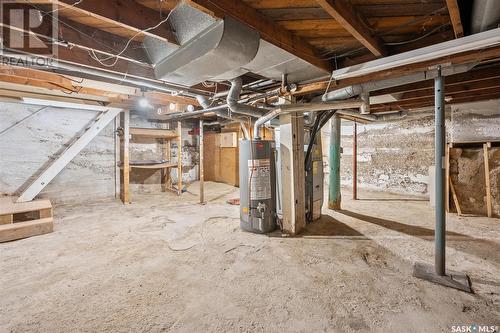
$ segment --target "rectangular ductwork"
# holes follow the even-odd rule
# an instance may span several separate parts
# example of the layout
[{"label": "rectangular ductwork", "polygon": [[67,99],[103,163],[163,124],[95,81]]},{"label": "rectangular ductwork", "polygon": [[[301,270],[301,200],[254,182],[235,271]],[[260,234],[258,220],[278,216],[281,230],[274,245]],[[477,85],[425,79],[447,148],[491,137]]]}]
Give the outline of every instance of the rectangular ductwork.
[{"label": "rectangular ductwork", "polygon": [[178,84],[190,86],[218,77],[230,78],[237,76],[237,70],[249,63],[254,59],[259,48],[260,38],[259,33],[253,29],[231,18],[227,17],[223,20],[214,23],[180,48],[156,64],[155,69],[155,75],[159,79]]}]

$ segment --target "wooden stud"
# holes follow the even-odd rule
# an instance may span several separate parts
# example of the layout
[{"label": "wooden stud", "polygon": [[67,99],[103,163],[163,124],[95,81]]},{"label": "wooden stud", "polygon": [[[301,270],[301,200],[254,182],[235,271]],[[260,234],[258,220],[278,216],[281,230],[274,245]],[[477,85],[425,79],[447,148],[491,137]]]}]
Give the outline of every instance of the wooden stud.
[{"label": "wooden stud", "polygon": [[178,171],[178,195],[180,196],[182,193],[182,175],[183,177],[182,168],[182,128],[181,121],[177,121],[178,135],[178,167],[177,165]]},{"label": "wooden stud", "polygon": [[462,211],[458,200],[458,197],[455,190],[453,183],[451,179],[449,179],[449,186],[451,190],[452,195],[455,206],[457,210],[457,214],[460,216],[462,215]]},{"label": "wooden stud", "polygon": [[119,135],[120,121],[120,116],[119,116],[115,118],[114,125],[114,142],[115,150],[114,154],[115,176],[115,198],[120,200],[121,196],[120,183],[120,168],[121,144],[121,140]]},{"label": "wooden stud", "polygon": [[200,133],[199,136],[199,168],[200,190],[200,203],[203,204],[205,203],[204,194],[204,141],[203,143],[204,138],[203,119],[200,119],[199,122]]},{"label": "wooden stud", "polygon": [[130,135],[129,129],[130,125],[130,114],[129,110],[124,110],[120,115],[120,125],[122,133],[120,137],[120,154],[121,158],[120,179],[120,196],[123,203],[127,204],[131,203],[129,187],[130,177],[129,143]]},{"label": "wooden stud", "polygon": [[492,216],[492,206],[491,187],[490,178],[489,159],[488,146],[492,144],[484,143],[483,148],[484,158],[485,178],[486,200],[487,216],[491,218]]},{"label": "wooden stud", "polygon": [[[168,175],[170,172],[170,168],[162,168],[161,171],[161,190],[162,192],[166,192],[168,188],[167,185],[168,179]],[[163,160],[168,161],[167,163],[170,163],[167,146],[170,145],[170,140],[166,139],[168,138],[163,138],[160,142],[162,143],[161,147],[162,157]],[[164,123],[163,126],[165,126]]]}]

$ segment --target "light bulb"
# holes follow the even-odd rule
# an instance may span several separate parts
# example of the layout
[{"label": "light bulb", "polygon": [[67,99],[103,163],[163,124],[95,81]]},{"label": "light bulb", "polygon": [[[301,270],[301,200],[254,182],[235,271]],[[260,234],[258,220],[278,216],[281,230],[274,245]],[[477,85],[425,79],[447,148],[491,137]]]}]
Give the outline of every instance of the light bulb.
[{"label": "light bulb", "polygon": [[170,103],[169,108],[172,112],[173,111],[176,109],[176,104],[174,103]]},{"label": "light bulb", "polygon": [[139,99],[139,106],[142,108],[146,108],[150,107],[150,104],[147,98],[143,97]]}]

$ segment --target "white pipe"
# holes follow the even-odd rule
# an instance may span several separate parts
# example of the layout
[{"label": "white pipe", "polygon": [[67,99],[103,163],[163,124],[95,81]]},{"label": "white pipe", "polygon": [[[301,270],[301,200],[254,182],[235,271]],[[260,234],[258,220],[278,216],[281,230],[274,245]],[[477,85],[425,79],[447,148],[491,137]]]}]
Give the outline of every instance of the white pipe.
[{"label": "white pipe", "polygon": [[[125,82],[135,85],[153,89],[156,90],[176,94],[183,90],[189,91],[189,88],[184,88],[157,82],[135,78],[134,76],[128,76],[125,74],[117,74],[113,72],[93,68],[81,65],[76,65],[59,60],[51,64],[52,67],[63,70],[82,73],[98,77],[105,78],[122,83]],[[11,59],[15,59],[23,61],[27,58],[21,54],[4,54],[1,55],[3,65],[4,64],[11,64]],[[195,96],[191,93],[186,93],[187,96]],[[42,69],[35,66],[30,66],[36,69]],[[52,69],[48,65],[46,69]],[[29,60],[27,63],[29,66]]]}]

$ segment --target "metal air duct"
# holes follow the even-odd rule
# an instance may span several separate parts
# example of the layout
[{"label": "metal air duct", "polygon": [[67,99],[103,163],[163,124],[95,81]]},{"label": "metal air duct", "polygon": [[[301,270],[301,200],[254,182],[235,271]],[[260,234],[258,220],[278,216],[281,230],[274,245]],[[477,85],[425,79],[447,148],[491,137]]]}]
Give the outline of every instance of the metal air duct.
[{"label": "metal air duct", "polygon": [[156,64],[155,69],[156,78],[170,82],[190,86],[219,77],[224,78],[232,78],[240,75],[231,73],[252,61],[255,57],[259,48],[260,38],[259,33],[253,29],[227,16],[225,19],[214,23],[180,48]]}]

